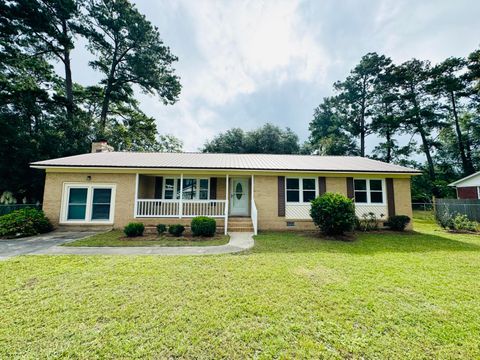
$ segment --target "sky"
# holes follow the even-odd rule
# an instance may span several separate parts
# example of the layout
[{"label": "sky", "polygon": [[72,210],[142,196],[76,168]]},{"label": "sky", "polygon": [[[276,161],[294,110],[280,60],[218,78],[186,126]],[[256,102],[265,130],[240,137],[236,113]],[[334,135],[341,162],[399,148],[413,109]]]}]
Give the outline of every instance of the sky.
[{"label": "sky", "polygon": [[[227,0],[219,1],[195,0],[136,0],[137,8],[159,29],[162,40],[180,60],[173,66],[181,79],[182,89],[178,103],[165,106],[158,97],[137,93],[141,108],[146,114],[155,118],[160,134],[172,134],[184,141],[184,151],[198,151],[206,141],[221,132],[234,127],[250,130],[269,122],[284,128],[289,127],[297,133],[302,141],[308,138],[308,126],[314,111],[324,97],[332,95],[332,83],[344,79],[362,56],[371,51],[390,56],[396,64],[413,58],[426,59],[436,63],[450,56],[465,56],[480,46],[480,1],[451,0],[421,1],[328,0],[296,1]],[[73,81],[92,86],[101,77],[86,65],[91,57],[80,40],[73,54],[73,74],[82,74]],[[367,140],[367,150],[374,147],[377,140],[372,137]]]}]

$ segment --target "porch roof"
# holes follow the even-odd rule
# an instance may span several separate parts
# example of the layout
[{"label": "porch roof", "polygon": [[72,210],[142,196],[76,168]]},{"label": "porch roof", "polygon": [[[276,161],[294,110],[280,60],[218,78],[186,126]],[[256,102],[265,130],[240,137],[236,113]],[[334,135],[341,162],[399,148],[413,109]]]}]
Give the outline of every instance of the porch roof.
[{"label": "porch roof", "polygon": [[266,154],[224,154],[202,153],[152,153],[130,152],[103,152],[99,153],[92,153],[35,162],[30,165],[36,168],[56,168],[60,167],[79,168],[120,168],[133,169],[137,168],[154,169],[193,169],[216,170],[249,170],[264,171],[331,172],[380,173],[390,173],[417,174],[421,172],[413,169],[366,158],[349,156],[333,156]]}]

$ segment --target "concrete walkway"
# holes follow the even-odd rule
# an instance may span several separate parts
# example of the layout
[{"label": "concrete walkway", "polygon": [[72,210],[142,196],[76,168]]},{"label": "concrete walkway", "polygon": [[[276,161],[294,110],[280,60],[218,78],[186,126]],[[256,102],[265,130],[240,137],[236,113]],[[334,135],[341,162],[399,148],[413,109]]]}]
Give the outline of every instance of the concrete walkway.
[{"label": "concrete walkway", "polygon": [[254,244],[253,234],[244,232],[229,233],[230,237],[229,243],[225,245],[215,246],[199,246],[191,247],[187,246],[177,247],[91,247],[75,247],[53,246],[29,253],[31,254],[42,255],[172,255],[176,256],[181,255],[209,255],[234,253],[246,250],[252,248]]}]

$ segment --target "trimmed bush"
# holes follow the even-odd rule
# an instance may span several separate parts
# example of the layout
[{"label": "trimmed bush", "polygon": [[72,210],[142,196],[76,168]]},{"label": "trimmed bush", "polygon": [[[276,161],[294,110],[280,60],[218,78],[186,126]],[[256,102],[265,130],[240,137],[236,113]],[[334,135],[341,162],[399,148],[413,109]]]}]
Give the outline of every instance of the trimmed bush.
[{"label": "trimmed bush", "polygon": [[343,195],[335,193],[326,193],[311,202],[310,214],[315,224],[324,234],[331,235],[341,235],[345,232],[350,231],[354,228],[356,219],[354,205],[352,200]]},{"label": "trimmed bush", "polygon": [[48,232],[53,230],[53,227],[49,220],[45,215],[43,211],[31,208],[26,208],[17,210],[0,217],[0,237],[24,237]]},{"label": "trimmed bush", "polygon": [[212,218],[203,216],[198,216],[194,218],[193,217],[191,224],[191,230],[194,236],[203,236],[210,237],[214,236],[214,235],[216,231],[216,220]]},{"label": "trimmed bush", "polygon": [[167,229],[167,226],[163,224],[159,224],[156,226],[157,232],[160,235],[164,233]]},{"label": "trimmed bush", "polygon": [[185,230],[185,228],[183,225],[179,224],[169,225],[168,231],[169,233],[175,236],[181,236]]},{"label": "trimmed bush", "polygon": [[392,230],[397,231],[404,231],[411,219],[408,216],[404,215],[397,215],[389,217],[388,221],[385,222],[385,226],[386,226]]},{"label": "trimmed bush", "polygon": [[125,226],[123,231],[127,237],[136,237],[143,236],[144,231],[145,227],[143,223],[135,222],[131,222]]}]

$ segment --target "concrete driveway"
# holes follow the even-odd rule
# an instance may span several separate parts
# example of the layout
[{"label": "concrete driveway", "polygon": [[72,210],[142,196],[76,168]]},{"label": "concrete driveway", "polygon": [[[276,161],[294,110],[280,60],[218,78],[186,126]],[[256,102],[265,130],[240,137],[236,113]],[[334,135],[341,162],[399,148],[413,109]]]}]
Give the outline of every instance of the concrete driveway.
[{"label": "concrete driveway", "polygon": [[45,251],[50,248],[71,241],[90,236],[97,233],[92,231],[54,231],[50,233],[19,239],[5,239],[7,240],[0,239],[0,261],[14,256],[30,254]]}]

